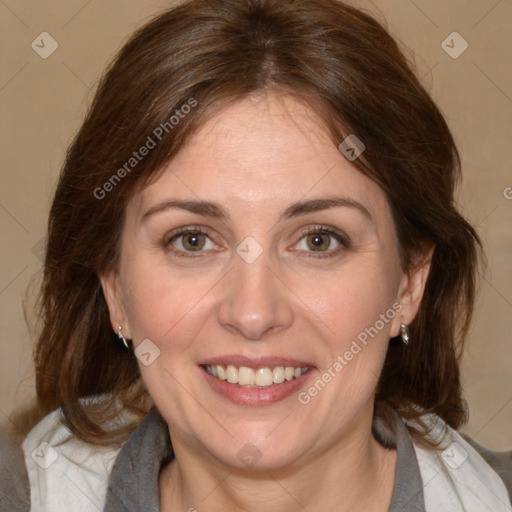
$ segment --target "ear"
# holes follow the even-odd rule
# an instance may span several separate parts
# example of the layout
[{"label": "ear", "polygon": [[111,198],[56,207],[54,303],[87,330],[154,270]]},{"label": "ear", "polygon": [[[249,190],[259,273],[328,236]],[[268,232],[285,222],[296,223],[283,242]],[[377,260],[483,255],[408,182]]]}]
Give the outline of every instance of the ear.
[{"label": "ear", "polygon": [[99,276],[100,281],[109,312],[110,320],[113,330],[117,335],[120,325],[125,337],[131,339],[131,334],[120,285],[118,273],[114,271],[109,272]]},{"label": "ear", "polygon": [[430,244],[417,259],[411,269],[403,274],[400,282],[398,294],[398,302],[402,307],[393,322],[391,336],[398,336],[400,332],[400,324],[403,323],[409,325],[415,318],[419,309],[425,288],[430,269],[432,257],[435,246]]}]

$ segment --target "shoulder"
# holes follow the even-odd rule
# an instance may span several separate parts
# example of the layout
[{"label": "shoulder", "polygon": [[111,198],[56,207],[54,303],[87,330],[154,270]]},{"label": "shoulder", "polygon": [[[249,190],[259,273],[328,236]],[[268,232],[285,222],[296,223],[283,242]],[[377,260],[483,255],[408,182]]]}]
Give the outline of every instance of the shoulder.
[{"label": "shoulder", "polygon": [[[508,466],[501,467],[498,473],[496,464],[491,464],[483,457],[481,451],[485,449],[479,445],[475,447],[473,443],[449,426],[439,417],[433,414],[426,414],[421,417],[422,421],[430,428],[427,438],[438,445],[434,447],[427,447],[413,441],[425,488],[425,499],[428,510],[435,510],[435,505],[440,507],[450,505],[456,509],[461,506],[463,510],[468,510],[478,504],[482,512],[487,511],[491,512],[512,510],[510,506],[512,494],[509,486],[512,467]],[[417,426],[416,422],[406,422],[411,426]],[[506,454],[503,459],[507,459]]]},{"label": "shoulder", "polygon": [[12,436],[2,429],[0,429],[0,509],[15,512],[29,511],[30,507],[30,500],[29,493],[28,478],[23,458],[23,454],[21,449]]},{"label": "shoulder", "polygon": [[168,425],[155,407],[148,414],[144,420],[132,434],[123,447],[116,460],[111,473],[105,503],[104,511],[131,510],[157,510],[159,501],[158,481],[161,468],[174,458],[174,454],[170,438]]},{"label": "shoulder", "polygon": [[461,434],[464,439],[471,445],[502,479],[507,489],[512,502],[512,450],[506,451],[492,451],[481,445],[474,440],[469,436],[465,434]]},{"label": "shoulder", "polygon": [[30,487],[31,511],[35,512],[51,510],[55,512],[65,511],[84,512],[102,510],[107,488],[108,478],[121,447],[105,447],[87,443],[73,435],[63,422],[61,409],[57,409],[42,419],[30,432],[22,443],[23,453]]}]

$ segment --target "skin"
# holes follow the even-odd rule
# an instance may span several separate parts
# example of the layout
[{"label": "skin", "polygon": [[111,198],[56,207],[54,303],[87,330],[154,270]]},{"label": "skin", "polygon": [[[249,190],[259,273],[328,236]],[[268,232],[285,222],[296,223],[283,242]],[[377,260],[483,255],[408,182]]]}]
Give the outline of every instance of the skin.
[{"label": "skin", "polygon": [[[428,258],[407,274],[400,267],[396,234],[387,200],[380,187],[360,172],[335,147],[311,109],[291,97],[262,93],[224,108],[209,119],[155,181],[134,197],[127,207],[119,269],[101,278],[115,332],[120,324],[126,337],[132,338],[135,347],[148,338],[161,352],[148,367],[139,362],[142,377],[152,398],[168,424],[176,459],[160,473],[161,510],[208,510],[281,511],[360,510],[387,511],[392,498],[397,452],[384,449],[371,435],[374,395],[390,337],[398,334],[401,322],[409,324],[417,313],[429,267]],[[304,391],[347,350],[360,333],[398,302],[402,309],[307,405],[300,404],[295,394],[275,404],[253,407],[234,404],[211,390],[198,364],[208,358],[227,354],[281,356],[311,362],[314,366]],[[172,207],[144,218],[145,212],[170,199],[212,200],[228,211],[230,218],[222,220]],[[340,195],[363,206],[369,216],[352,206],[335,207],[280,220],[280,214],[294,202]],[[340,232],[351,241],[345,246],[320,230],[321,252],[304,231],[319,224]],[[237,254],[236,247],[250,235],[264,250],[250,265]],[[206,228],[208,235],[200,239],[200,252],[191,248],[190,237],[172,238],[175,229],[188,226]],[[248,468],[236,454],[251,442],[262,456],[254,466]],[[178,257],[188,250],[192,257]]]}]

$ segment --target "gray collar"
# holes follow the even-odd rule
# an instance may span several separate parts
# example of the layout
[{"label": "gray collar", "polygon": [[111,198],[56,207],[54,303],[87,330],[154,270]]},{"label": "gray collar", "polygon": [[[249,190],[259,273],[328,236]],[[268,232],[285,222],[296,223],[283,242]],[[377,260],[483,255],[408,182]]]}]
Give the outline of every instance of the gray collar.
[{"label": "gray collar", "polygon": [[[390,507],[388,512],[426,512],[423,490],[424,487],[414,447],[407,427],[399,414],[388,406],[386,415],[389,428],[394,438],[394,443],[397,450],[397,465],[394,490]],[[374,419],[374,434],[377,422]]]},{"label": "gray collar", "polygon": [[[132,434],[119,453],[110,476],[105,505],[103,512],[160,512],[158,483],[160,470],[174,457],[167,424],[155,407]],[[388,512],[425,512],[422,480],[414,448],[407,428],[399,415],[388,407],[384,422],[381,417],[374,421],[373,431],[379,441],[386,437],[388,445],[397,447],[397,467],[395,483],[391,506]]]}]

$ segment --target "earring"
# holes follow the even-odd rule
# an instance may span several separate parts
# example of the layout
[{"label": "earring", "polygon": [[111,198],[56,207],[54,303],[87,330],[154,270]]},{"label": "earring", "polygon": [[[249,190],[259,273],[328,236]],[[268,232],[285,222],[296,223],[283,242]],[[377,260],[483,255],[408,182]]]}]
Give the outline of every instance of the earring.
[{"label": "earring", "polygon": [[409,344],[410,339],[410,335],[409,328],[406,324],[402,323],[400,325],[400,336],[402,340],[402,341],[405,345]]},{"label": "earring", "polygon": [[127,341],[125,337],[123,336],[122,332],[122,328],[123,327],[119,326],[119,330],[118,335],[119,339],[122,340],[123,343],[127,350],[129,350],[129,346]]}]

